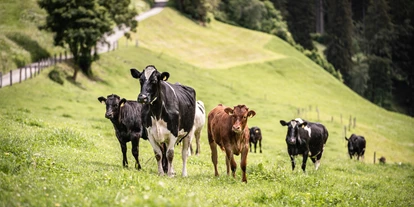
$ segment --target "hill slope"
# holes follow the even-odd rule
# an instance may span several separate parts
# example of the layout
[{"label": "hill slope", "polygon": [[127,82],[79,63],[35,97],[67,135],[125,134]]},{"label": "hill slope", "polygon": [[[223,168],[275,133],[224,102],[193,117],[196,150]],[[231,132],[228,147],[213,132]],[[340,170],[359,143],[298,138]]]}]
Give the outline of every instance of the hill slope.
[{"label": "hill slope", "polygon": [[[412,206],[414,187],[413,161],[414,151],[413,129],[414,119],[406,116],[386,111],[361,98],[300,53],[276,37],[215,22],[208,27],[201,27],[171,9],[165,9],[161,14],[142,21],[134,40],[138,39],[140,48],[121,40],[118,50],[102,55],[100,60],[94,64],[93,71],[100,81],[92,81],[82,76],[78,78],[79,83],[73,84],[65,79],[62,86],[48,79],[47,73],[53,70],[61,71],[63,77],[71,74],[70,65],[62,64],[43,72],[39,77],[14,86],[0,89],[0,199],[6,206],[50,206],[71,205],[94,206],[136,205],[205,206],[219,205],[236,206],[253,206],[262,205],[285,206],[310,205],[372,206],[393,205]],[[194,87],[197,92],[197,99],[204,101],[207,112],[219,103],[231,106],[244,103],[258,114],[249,121],[249,126],[260,126],[264,135],[263,154],[250,153],[248,159],[248,185],[240,183],[240,168],[236,179],[224,176],[214,178],[206,132],[203,130],[201,140],[201,156],[189,158],[188,169],[189,177],[182,179],[180,173],[173,179],[158,176],[151,147],[148,142],[140,141],[140,158],[143,171],[121,168],[121,153],[110,122],[104,118],[105,107],[97,101],[97,97],[114,93],[131,100],[136,99],[139,90],[139,82],[129,76],[129,68],[134,67],[141,69],[152,63],[161,71],[167,71],[171,74],[169,82],[177,82]],[[303,118],[325,124],[330,133],[320,169],[316,172],[309,161],[306,175],[297,168],[292,174],[284,138],[287,130],[278,123],[280,119],[288,120],[297,117],[298,107]],[[346,134],[356,133],[364,135],[367,140],[365,163],[350,161],[347,154],[343,133],[343,126],[348,125],[349,116],[356,117],[356,127]],[[371,165],[374,152],[387,158],[388,165]],[[181,171],[180,146],[175,149],[174,165],[176,173]],[[224,155],[219,151],[219,173],[225,175]],[[319,120],[315,109],[319,109]],[[130,163],[132,157],[128,151]]]}]

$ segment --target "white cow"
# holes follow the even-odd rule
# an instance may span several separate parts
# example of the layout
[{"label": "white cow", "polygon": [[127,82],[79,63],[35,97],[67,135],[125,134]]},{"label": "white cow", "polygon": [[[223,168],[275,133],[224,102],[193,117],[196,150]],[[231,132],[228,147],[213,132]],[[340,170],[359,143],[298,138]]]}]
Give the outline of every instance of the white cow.
[{"label": "white cow", "polygon": [[205,124],[205,110],[204,103],[200,100],[198,100],[196,106],[196,110],[193,128],[194,136],[189,136],[191,137],[190,144],[189,155],[193,154],[192,141],[195,136],[196,142],[196,149],[195,154],[198,155],[199,155],[200,151],[200,138],[201,132]]}]

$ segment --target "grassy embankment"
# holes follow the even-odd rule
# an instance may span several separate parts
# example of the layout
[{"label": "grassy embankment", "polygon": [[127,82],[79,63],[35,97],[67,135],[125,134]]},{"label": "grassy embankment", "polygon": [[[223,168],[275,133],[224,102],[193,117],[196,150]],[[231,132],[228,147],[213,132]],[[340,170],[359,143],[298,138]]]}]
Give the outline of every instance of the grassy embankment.
[{"label": "grassy embankment", "polygon": [[[414,141],[412,137],[414,120],[406,116],[386,111],[364,100],[287,44],[275,37],[215,22],[205,29],[171,10],[166,8],[162,13],[141,22],[137,33],[134,37],[139,39],[139,48],[121,41],[119,50],[102,55],[92,70],[102,81],[94,82],[80,75],[76,85],[66,81],[63,86],[51,81],[47,77],[48,70],[35,79],[0,90],[0,206],[134,206],[138,205],[157,206],[163,205],[178,206],[256,206],[260,205],[289,206],[309,205],[314,206],[413,206],[414,176],[412,163]],[[176,147],[174,164],[177,174],[176,178],[158,177],[150,143],[141,141],[140,158],[143,170],[138,172],[131,168],[125,170],[121,166],[121,153],[110,122],[104,118],[104,106],[97,101],[97,97],[114,93],[129,99],[135,99],[140,90],[138,81],[130,77],[129,68],[134,67],[141,69],[151,63],[161,71],[167,71],[171,74],[169,82],[178,82],[194,87],[197,92],[197,99],[203,100],[209,112],[218,102],[231,106],[244,103],[258,114],[249,120],[249,126],[260,126],[263,132],[263,154],[250,153],[248,157],[248,184],[241,183],[239,167],[236,180],[225,175],[224,153],[220,152],[219,167],[220,177],[215,178],[205,128],[202,134],[201,155],[189,157],[187,178],[181,178],[180,146]],[[330,133],[320,169],[316,172],[309,161],[307,174],[302,173],[299,167],[292,173],[284,139],[287,130],[278,123],[280,119],[288,120],[297,117],[297,108],[306,109],[302,117],[311,121],[319,121],[326,125]],[[348,157],[343,136],[343,126],[348,124],[349,115],[357,118],[356,128],[347,133],[363,134],[367,140],[365,162],[350,161]],[[388,163],[384,165],[372,165],[374,151],[387,158]],[[70,68],[64,64],[56,67],[71,76]],[[316,106],[321,113],[317,120]],[[128,158],[132,163],[132,156],[128,152]],[[297,158],[298,167],[302,161]]]}]

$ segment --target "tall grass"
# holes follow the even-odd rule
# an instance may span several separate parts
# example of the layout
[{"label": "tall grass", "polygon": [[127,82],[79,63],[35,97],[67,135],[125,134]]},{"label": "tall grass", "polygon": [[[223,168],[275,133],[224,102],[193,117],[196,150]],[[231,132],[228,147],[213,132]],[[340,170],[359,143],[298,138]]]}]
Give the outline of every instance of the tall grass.
[{"label": "tall grass", "polygon": [[[244,45],[243,49],[230,50],[224,58],[214,53],[215,49],[225,51],[215,40],[199,35],[206,42],[196,47],[190,43],[200,41],[184,28],[218,31],[212,35],[230,37],[239,29],[219,23],[213,23],[206,29],[168,9],[159,15],[142,22],[138,32],[142,48],[120,43],[118,50],[103,55],[101,59],[92,66],[98,81],[93,81],[79,74],[76,85],[63,78],[64,84],[57,83],[49,79],[48,74],[52,69],[68,75],[69,65],[61,64],[42,73],[36,78],[0,90],[0,206],[265,206],[413,206],[414,179],[412,127],[414,122],[412,118],[381,109],[358,96],[307,58],[277,38],[243,30],[247,38],[257,37],[260,44],[246,44],[238,42],[244,36],[237,37],[225,46]],[[219,103],[231,106],[244,103],[258,114],[249,120],[249,126],[260,126],[263,134],[263,153],[248,153],[247,184],[241,182],[240,167],[236,172],[236,179],[227,176],[223,152],[219,152],[219,177],[215,177],[205,128],[202,133],[200,156],[190,156],[188,162],[188,177],[181,177],[182,160],[180,146],[176,146],[174,164],[177,175],[173,178],[158,176],[153,151],[148,141],[140,140],[140,161],[143,169],[123,168],[121,151],[111,123],[104,117],[105,107],[97,101],[97,97],[114,93],[133,101],[139,92],[139,82],[130,77],[129,68],[134,67],[141,69],[152,63],[161,71],[168,71],[171,75],[169,81],[173,83],[178,82],[191,86],[197,91],[197,99],[202,100],[208,112]],[[292,172],[284,138],[287,130],[278,123],[280,119],[288,120],[297,117],[297,108],[307,108],[303,118],[325,124],[330,134],[319,170],[315,171],[310,160],[305,174],[299,168]],[[350,132],[364,135],[367,140],[366,158],[363,162],[349,160],[343,133],[343,126],[350,115],[357,118],[357,127]],[[158,18],[168,20],[163,23],[181,22],[176,32],[163,27]],[[384,165],[372,164],[374,152],[387,158],[388,163]],[[258,51],[257,57],[243,56],[244,51]],[[149,35],[155,30],[161,34],[172,34],[153,38]],[[206,55],[203,59],[193,58],[190,52]],[[128,143],[128,161],[133,161]],[[221,60],[213,67],[211,63],[216,59]],[[315,110],[317,106],[320,112],[319,121]],[[301,164],[301,156],[295,161]],[[238,164],[241,157],[235,156]],[[342,113],[344,124],[339,118]],[[164,42],[163,46],[156,41]]]}]

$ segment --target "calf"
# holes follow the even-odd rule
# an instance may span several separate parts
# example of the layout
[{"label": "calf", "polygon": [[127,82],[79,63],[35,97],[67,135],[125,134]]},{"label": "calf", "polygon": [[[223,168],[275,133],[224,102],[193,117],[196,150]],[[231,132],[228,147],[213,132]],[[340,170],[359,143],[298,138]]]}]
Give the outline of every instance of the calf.
[{"label": "calf", "polygon": [[325,145],[328,138],[328,132],[326,128],[322,124],[318,123],[314,123],[310,122],[298,118],[287,122],[281,119],[279,123],[283,126],[287,126],[288,130],[287,129],[286,140],[288,152],[291,159],[292,165],[292,171],[295,167],[295,161],[294,156],[301,154],[303,157],[302,168],[305,173],[307,159],[309,155],[315,166],[316,171],[320,164],[320,160],[322,156]]},{"label": "calf", "polygon": [[139,157],[139,138],[148,139],[142,127],[141,118],[141,111],[142,105],[135,101],[128,101],[122,97],[122,99],[117,95],[113,94],[107,96],[107,98],[102,97],[102,96],[98,98],[98,101],[106,105],[106,110],[105,117],[111,121],[115,130],[116,137],[117,137],[120,144],[123,156],[123,160],[122,163],[124,167],[128,167],[127,155],[126,154],[127,148],[126,143],[131,141],[132,145],[132,153],[136,161],[135,168],[139,170],[141,167],[138,157]]},{"label": "calf", "polygon": [[247,182],[246,172],[247,158],[249,150],[249,131],[247,123],[249,117],[255,116],[255,111],[249,109],[244,105],[239,105],[232,108],[220,104],[213,109],[212,109],[208,115],[208,138],[212,154],[211,156],[215,172],[215,176],[219,176],[217,168],[217,144],[226,154],[227,175],[229,175],[231,165],[232,175],[235,179],[235,173],[237,166],[233,156],[241,154],[241,161],[240,165],[242,170],[242,181]]},{"label": "calf", "polygon": [[[195,154],[198,155],[199,155],[200,151],[200,140],[201,132],[205,124],[205,110],[204,103],[200,100],[198,100],[197,103],[195,117],[193,128],[194,134],[195,135],[191,137],[194,138],[195,136],[196,142],[196,149]],[[192,141],[191,139],[190,144],[190,153],[193,154]]]},{"label": "calf", "polygon": [[256,153],[257,142],[258,144],[259,142],[260,153],[262,153],[261,143],[262,139],[262,136],[261,131],[259,127],[254,127],[250,128],[250,137],[249,142],[250,152],[252,152],[252,142],[254,145],[254,153]]},{"label": "calf", "polygon": [[[188,154],[188,149],[191,139],[196,109],[195,107],[196,103],[195,98],[196,94],[193,88],[176,83],[172,84],[168,83],[169,73],[167,72],[160,73],[153,65],[149,65],[141,72],[135,69],[131,69],[130,71],[133,78],[139,79],[141,89],[137,98],[138,102],[143,103],[142,112],[142,116],[143,124],[147,132],[149,140],[153,148],[158,164],[158,171],[160,175],[164,175],[162,164],[163,157],[167,156],[168,166],[167,174],[171,177],[175,174],[173,168],[174,146],[183,140],[182,155],[183,165],[182,172],[182,176],[187,176],[187,170],[186,165]],[[161,147],[165,144],[165,148]]]},{"label": "calf", "polygon": [[366,141],[364,137],[358,135],[352,134],[350,138],[348,139],[345,135],[345,139],[348,143],[348,152],[351,160],[356,153],[357,159],[358,161],[361,156],[363,160],[366,146]]}]

